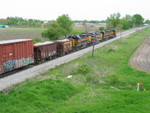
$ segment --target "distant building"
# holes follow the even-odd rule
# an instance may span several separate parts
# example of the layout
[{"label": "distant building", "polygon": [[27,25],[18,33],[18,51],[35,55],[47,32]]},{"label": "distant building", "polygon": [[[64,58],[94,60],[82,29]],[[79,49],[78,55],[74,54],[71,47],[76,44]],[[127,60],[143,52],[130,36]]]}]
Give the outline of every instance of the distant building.
[{"label": "distant building", "polygon": [[9,26],[7,25],[0,25],[0,28],[9,28]]}]

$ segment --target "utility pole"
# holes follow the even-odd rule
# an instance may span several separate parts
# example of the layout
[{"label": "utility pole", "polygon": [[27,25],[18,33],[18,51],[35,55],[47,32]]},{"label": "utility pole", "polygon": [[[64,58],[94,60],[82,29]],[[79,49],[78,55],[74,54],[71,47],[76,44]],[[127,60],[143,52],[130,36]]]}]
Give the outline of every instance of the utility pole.
[{"label": "utility pole", "polygon": [[120,32],[120,39],[122,36],[122,29]]},{"label": "utility pole", "polygon": [[88,33],[87,23],[86,20],[83,21],[84,33]]},{"label": "utility pole", "polygon": [[[95,43],[95,39],[93,39],[92,42],[92,47],[93,45],[92,50],[92,57],[94,57],[94,52],[95,46],[94,41]],[[95,37],[96,37],[96,36],[95,35]]]}]

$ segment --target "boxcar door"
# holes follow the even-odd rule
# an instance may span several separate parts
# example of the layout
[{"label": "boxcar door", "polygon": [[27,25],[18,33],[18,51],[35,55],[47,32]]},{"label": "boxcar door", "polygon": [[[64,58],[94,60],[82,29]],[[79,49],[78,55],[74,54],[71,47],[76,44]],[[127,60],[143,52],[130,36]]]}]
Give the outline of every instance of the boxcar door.
[{"label": "boxcar door", "polygon": [[14,45],[12,44],[6,44],[8,45],[4,45],[2,48],[2,54],[3,64],[4,72],[10,71],[14,69],[15,64],[14,55]]},{"label": "boxcar door", "polygon": [[3,73],[3,62],[2,53],[3,55],[2,50],[2,46],[0,44],[0,74]]}]

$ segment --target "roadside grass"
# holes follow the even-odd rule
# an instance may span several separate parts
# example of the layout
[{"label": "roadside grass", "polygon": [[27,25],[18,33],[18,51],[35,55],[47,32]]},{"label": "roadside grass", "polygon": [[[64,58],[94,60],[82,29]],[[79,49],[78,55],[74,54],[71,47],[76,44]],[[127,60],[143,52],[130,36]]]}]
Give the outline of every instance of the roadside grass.
[{"label": "roadside grass", "polygon": [[123,91],[118,91],[111,89],[109,89],[105,90],[98,87],[96,88],[94,88],[88,89],[78,95],[73,97],[70,101],[67,101],[65,105],[61,106],[57,111],[57,113],[128,113],[149,113],[149,103],[150,101],[149,96],[149,92],[143,92],[145,93],[140,92],[130,91],[121,90]]},{"label": "roadside grass", "polygon": [[7,94],[0,94],[0,112],[3,113],[39,113],[48,112],[52,112],[60,106],[67,100],[72,96],[76,94],[76,93],[80,91],[79,88],[75,88],[75,87],[68,83],[58,80],[46,79],[48,80],[39,81],[32,83],[34,82],[30,82],[20,89],[15,90],[11,91]]},{"label": "roadside grass", "polygon": [[[139,46],[150,34],[150,28],[146,28],[145,30],[133,34],[125,38],[120,39],[111,43],[100,48],[95,50],[94,57],[91,57],[91,53],[86,54],[82,57],[62,65],[50,70],[40,77],[50,77],[49,79],[41,80],[36,79],[32,79],[20,84],[16,85],[16,89],[13,90],[6,94],[0,93],[0,112],[3,113],[52,113],[115,113],[127,113],[125,112],[134,113],[148,113],[150,110],[150,83],[149,85],[150,74],[145,73],[132,68],[128,65],[128,61],[131,56],[134,52]],[[139,92],[136,91],[136,86],[138,82],[144,82],[143,91]],[[72,76],[72,78],[68,78],[68,76]]]}]

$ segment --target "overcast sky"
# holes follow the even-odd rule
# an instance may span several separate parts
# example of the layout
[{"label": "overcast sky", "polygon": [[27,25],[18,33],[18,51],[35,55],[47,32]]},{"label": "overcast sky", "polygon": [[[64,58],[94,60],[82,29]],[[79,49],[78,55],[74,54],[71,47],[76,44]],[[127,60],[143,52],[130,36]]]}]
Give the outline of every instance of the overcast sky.
[{"label": "overcast sky", "polygon": [[121,16],[125,16],[125,14],[129,14],[132,15],[137,14],[137,13],[142,15],[145,19],[150,19],[150,0],[1,0],[0,5],[1,3],[0,10],[0,18],[13,17],[17,16],[18,17],[22,17],[27,19],[31,18],[32,19],[51,20],[54,20],[59,16],[63,14],[68,14],[71,19],[74,20],[104,20],[113,13],[117,13],[117,12],[121,13]]}]

